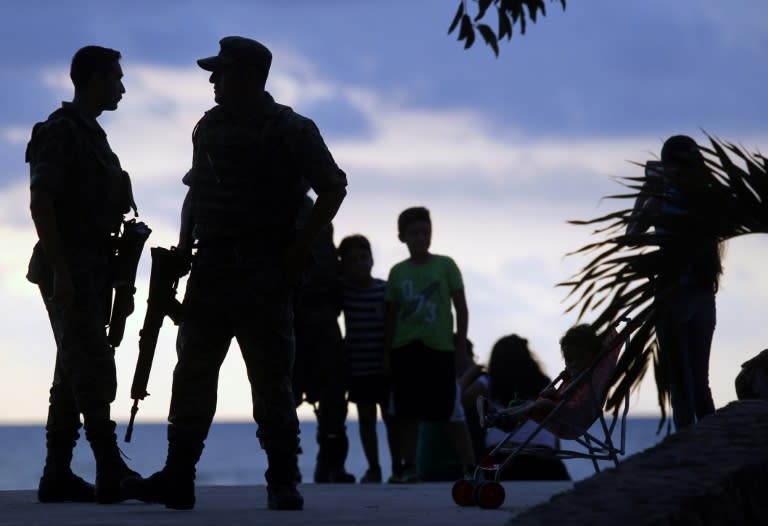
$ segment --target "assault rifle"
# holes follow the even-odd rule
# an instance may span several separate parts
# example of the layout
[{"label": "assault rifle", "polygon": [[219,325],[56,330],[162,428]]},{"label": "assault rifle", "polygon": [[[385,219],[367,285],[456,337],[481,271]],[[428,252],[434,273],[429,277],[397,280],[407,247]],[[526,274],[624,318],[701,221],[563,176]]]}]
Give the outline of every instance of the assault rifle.
[{"label": "assault rifle", "polygon": [[181,304],[175,297],[177,290],[179,277],[183,274],[184,265],[183,258],[174,248],[152,247],[151,251],[152,263],[146,313],[142,329],[139,334],[139,352],[131,389],[131,396],[133,400],[129,422],[126,432],[125,441],[130,443],[139,400],[143,400],[149,394],[146,390],[160,330],[166,315],[178,326],[181,316]]},{"label": "assault rifle", "polygon": [[109,344],[114,348],[118,347],[122,341],[125,329],[126,319],[134,310],[133,297],[135,293],[135,282],[138,264],[146,241],[152,230],[144,223],[132,219],[123,223],[123,233],[117,240],[116,250],[113,256],[113,286],[116,290],[113,304],[107,307],[111,307],[107,322],[109,326],[108,337]]}]

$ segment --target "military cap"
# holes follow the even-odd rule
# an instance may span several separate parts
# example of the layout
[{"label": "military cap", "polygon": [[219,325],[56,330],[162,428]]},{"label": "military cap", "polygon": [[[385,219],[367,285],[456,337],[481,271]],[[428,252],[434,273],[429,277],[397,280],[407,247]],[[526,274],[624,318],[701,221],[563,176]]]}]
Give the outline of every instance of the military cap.
[{"label": "military cap", "polygon": [[262,70],[265,75],[269,72],[270,64],[271,66],[272,55],[268,48],[254,40],[238,36],[228,36],[220,39],[220,50],[217,55],[197,60],[198,65],[203,69],[209,71],[214,71],[224,66],[235,65],[250,65],[255,66]]}]

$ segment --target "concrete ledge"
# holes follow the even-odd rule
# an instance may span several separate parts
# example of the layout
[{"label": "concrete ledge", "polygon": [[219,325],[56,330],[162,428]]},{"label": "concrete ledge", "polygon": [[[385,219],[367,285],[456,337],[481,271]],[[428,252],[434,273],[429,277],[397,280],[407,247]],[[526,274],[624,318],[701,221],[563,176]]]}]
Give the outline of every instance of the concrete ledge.
[{"label": "concrete ledge", "polygon": [[622,526],[647,525],[751,525],[768,524],[768,401],[739,401],[730,404],[691,428],[667,438],[652,448],[628,458],[615,469],[610,469],[578,483],[568,492],[553,497],[550,502],[533,507],[511,520],[508,525],[599,525]]}]

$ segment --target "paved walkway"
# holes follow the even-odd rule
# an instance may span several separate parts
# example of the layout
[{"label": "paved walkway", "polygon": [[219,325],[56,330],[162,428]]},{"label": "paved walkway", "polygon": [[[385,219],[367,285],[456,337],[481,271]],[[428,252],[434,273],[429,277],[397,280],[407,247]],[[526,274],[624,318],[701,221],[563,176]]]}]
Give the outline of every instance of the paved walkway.
[{"label": "paved walkway", "polygon": [[158,505],[149,505],[133,501],[114,505],[78,504],[38,504],[34,491],[0,491],[0,526],[23,526],[50,525],[73,526],[107,525],[111,526],[132,525],[164,526],[169,525],[213,525],[217,526],[250,524],[267,525],[338,525],[401,526],[415,524],[422,526],[502,526],[519,513],[535,505],[548,501],[550,497],[573,487],[571,482],[505,482],[506,497],[504,505],[498,510],[458,507],[451,498],[451,483],[429,483],[409,485],[323,485],[311,484],[300,486],[306,502],[302,512],[277,512],[266,509],[266,492],[264,486],[221,486],[196,488],[197,504],[193,511],[172,511]]},{"label": "paved walkway", "polygon": [[501,509],[461,508],[451,498],[452,483],[432,483],[408,485],[352,485],[308,484],[300,487],[305,499],[305,510],[300,512],[275,512],[267,509],[265,486],[210,486],[197,488],[197,507],[191,511],[171,511],[161,506],[130,502],[114,505],[78,504],[38,504],[34,491],[0,491],[0,526],[60,525],[65,526],[120,525],[282,525],[491,526],[591,525],[596,526],[667,526],[753,524],[768,524],[768,401],[746,401],[732,403],[687,429],[668,437],[654,447],[625,459],[620,465],[574,484],[570,482],[505,482],[506,499]]}]

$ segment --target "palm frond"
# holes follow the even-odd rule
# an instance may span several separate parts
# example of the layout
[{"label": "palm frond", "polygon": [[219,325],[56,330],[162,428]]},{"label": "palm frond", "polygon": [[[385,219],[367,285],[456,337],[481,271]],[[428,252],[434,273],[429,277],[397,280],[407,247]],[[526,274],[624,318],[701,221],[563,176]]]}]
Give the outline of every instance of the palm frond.
[{"label": "palm frond", "polygon": [[[709,145],[699,145],[707,167],[701,177],[687,178],[680,182],[680,191],[691,198],[688,204],[688,219],[694,227],[684,241],[655,231],[627,234],[627,228],[634,220],[646,225],[666,225],[673,220],[654,210],[625,208],[588,220],[570,220],[569,224],[594,227],[593,235],[598,239],[567,254],[590,258],[584,266],[569,279],[557,284],[568,289],[566,296],[566,312],[578,311],[579,319],[594,313],[593,326],[599,331],[606,331],[627,314],[631,320],[621,331],[620,337],[632,336],[629,346],[620,357],[607,400],[607,408],[617,410],[624,396],[638,387],[652,360],[661,413],[660,430],[667,420],[670,397],[669,367],[673,360],[674,349],[659,350],[656,340],[655,325],[658,317],[668,307],[669,299],[674,292],[673,280],[663,279],[660,251],[661,244],[695,240],[692,231],[723,241],[740,235],[768,232],[768,159],[759,153],[750,153],[735,145],[708,135]],[[603,198],[614,200],[635,200],[644,192],[662,200],[666,194],[654,190],[655,184],[648,175],[615,178],[629,193],[620,193]],[[632,163],[645,169],[645,163]]]}]

